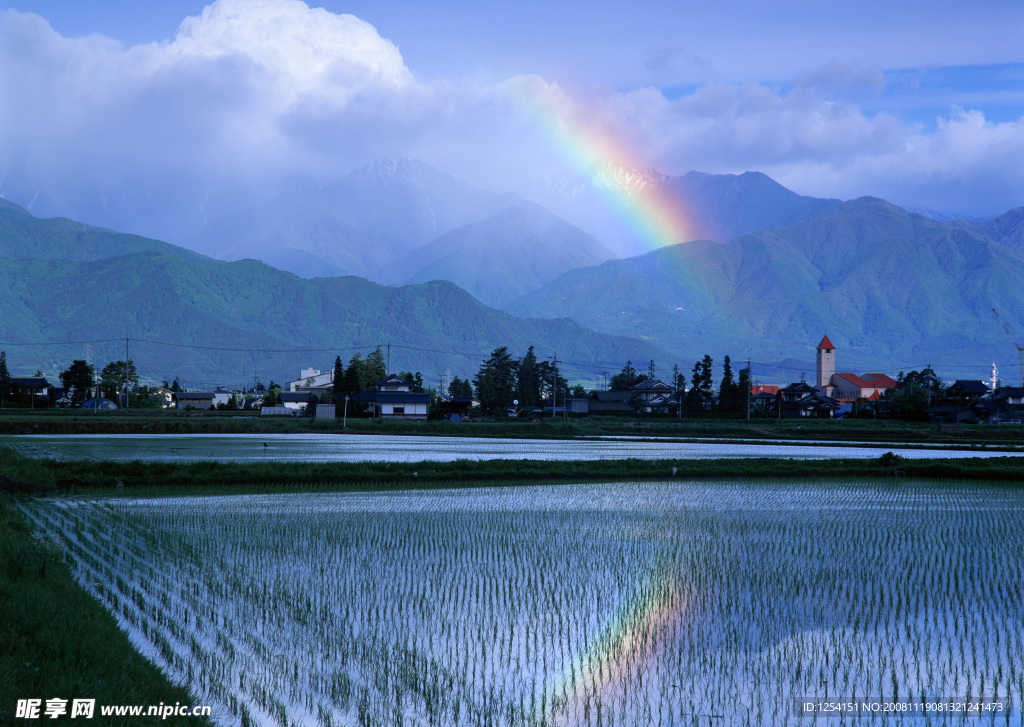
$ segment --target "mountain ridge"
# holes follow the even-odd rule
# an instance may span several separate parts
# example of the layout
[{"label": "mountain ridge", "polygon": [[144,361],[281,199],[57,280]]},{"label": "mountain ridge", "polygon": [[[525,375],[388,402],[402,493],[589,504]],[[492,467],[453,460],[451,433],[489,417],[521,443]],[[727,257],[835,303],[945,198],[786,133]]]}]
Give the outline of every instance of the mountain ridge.
[{"label": "mountain ridge", "polygon": [[825,332],[843,349],[848,363],[872,367],[944,361],[954,366],[981,365],[1007,359],[1005,336],[990,315],[993,299],[1011,311],[1024,308],[1024,255],[989,238],[909,212],[876,198],[861,198],[831,208],[799,224],[752,233],[723,244],[691,241],[641,256],[572,271],[506,308],[516,315],[568,315],[604,333],[630,331],[669,350],[676,357],[699,357],[703,350],[752,355],[760,361],[777,361],[810,350]]}]

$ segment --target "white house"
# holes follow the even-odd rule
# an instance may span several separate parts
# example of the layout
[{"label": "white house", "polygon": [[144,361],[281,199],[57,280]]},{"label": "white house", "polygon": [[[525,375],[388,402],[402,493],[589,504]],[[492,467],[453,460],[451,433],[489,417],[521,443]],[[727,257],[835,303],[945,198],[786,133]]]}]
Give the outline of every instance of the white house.
[{"label": "white house", "polygon": [[393,374],[378,382],[376,392],[364,392],[361,396],[362,400],[370,403],[373,408],[375,418],[390,419],[423,420],[427,419],[431,395],[427,393],[417,393],[411,392],[409,382]]},{"label": "white house", "polygon": [[288,382],[286,386],[286,391],[291,392],[308,392],[316,394],[318,397],[322,394],[333,389],[333,371],[321,372],[320,370],[311,368],[305,368],[300,371],[300,377],[293,381]]}]

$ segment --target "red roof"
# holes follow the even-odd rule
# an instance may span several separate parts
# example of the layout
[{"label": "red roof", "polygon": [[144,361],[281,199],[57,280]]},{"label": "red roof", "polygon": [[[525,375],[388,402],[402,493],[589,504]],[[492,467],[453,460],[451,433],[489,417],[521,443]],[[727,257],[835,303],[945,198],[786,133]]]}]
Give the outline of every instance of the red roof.
[{"label": "red roof", "polygon": [[780,389],[780,387],[776,385],[769,385],[757,384],[755,385],[751,385],[751,395],[756,395],[762,393],[767,393],[773,395],[777,394]]},{"label": "red roof", "polygon": [[864,389],[870,388],[882,391],[896,386],[897,382],[887,375],[879,373],[871,373],[860,376],[850,373],[836,373],[835,376],[843,378],[858,387]]},{"label": "red roof", "polygon": [[820,344],[816,347],[819,349],[835,350],[835,347],[829,339],[827,335],[825,335]]}]

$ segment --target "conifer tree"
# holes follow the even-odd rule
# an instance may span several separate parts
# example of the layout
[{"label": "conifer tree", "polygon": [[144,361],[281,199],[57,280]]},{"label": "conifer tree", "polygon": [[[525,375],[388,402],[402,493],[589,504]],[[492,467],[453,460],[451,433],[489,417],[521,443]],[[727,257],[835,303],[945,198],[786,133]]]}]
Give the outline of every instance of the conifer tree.
[{"label": "conifer tree", "polygon": [[7,364],[5,351],[0,351],[0,407],[3,406],[6,398],[9,394],[11,385],[11,378]]},{"label": "conifer tree", "polygon": [[338,403],[342,398],[344,394],[344,367],[341,361],[340,356],[336,356],[336,358],[333,369],[332,380],[332,399],[334,403]]},{"label": "conifer tree", "polygon": [[541,399],[542,384],[541,373],[533,346],[530,346],[524,356],[519,363],[516,390],[516,395],[521,407],[536,407]]}]

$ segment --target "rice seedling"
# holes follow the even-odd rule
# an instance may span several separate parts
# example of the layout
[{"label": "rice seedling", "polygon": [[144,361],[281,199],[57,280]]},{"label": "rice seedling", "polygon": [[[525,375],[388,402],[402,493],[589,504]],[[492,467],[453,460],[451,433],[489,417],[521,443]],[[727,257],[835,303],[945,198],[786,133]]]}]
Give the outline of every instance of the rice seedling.
[{"label": "rice seedling", "polygon": [[[1024,686],[1022,631],[1024,580],[1024,492],[1011,488],[901,481],[892,483],[628,483],[404,492],[324,493],[155,498],[52,498],[27,501],[22,506],[43,534],[60,542],[83,584],[114,613],[141,649],[204,700],[219,705],[219,721],[229,724],[330,725],[461,725],[814,724],[795,707],[802,701],[866,697],[908,700],[983,696],[1019,706]],[[933,716],[898,713],[843,717],[843,724],[945,723]],[[1020,711],[985,714],[985,724],[1021,724]]]}]

